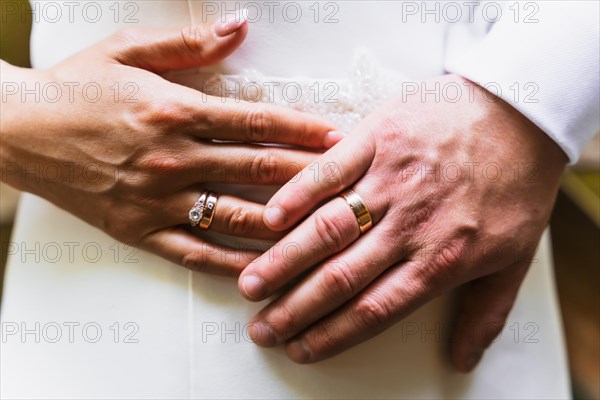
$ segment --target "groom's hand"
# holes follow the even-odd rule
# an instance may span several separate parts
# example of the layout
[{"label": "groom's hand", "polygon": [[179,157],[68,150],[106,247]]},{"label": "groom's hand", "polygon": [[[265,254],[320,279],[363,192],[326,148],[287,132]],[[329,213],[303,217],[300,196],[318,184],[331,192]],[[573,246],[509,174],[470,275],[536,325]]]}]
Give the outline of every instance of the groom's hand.
[{"label": "groom's hand", "polygon": [[[315,362],[332,356],[380,333],[438,295],[459,285],[468,284],[452,343],[452,360],[459,370],[468,371],[476,365],[484,350],[502,329],[543,231],[547,225],[566,158],[560,147],[532,123],[503,101],[475,85],[455,76],[444,76],[427,83],[427,87],[444,87],[449,84],[473,88],[473,96],[463,96],[457,101],[439,101],[419,93],[407,99],[395,99],[365,119],[350,135],[324,154],[279,191],[266,205],[265,224],[274,229],[286,229],[306,218],[273,248],[249,265],[240,275],[239,289],[248,299],[256,301],[270,297],[299,276],[301,281],[255,315],[250,333],[256,343],[266,347],[285,342],[289,357],[298,362]],[[370,212],[373,228],[360,235],[356,214],[338,194],[350,188],[360,196]],[[315,181],[315,170],[321,178]]]}]

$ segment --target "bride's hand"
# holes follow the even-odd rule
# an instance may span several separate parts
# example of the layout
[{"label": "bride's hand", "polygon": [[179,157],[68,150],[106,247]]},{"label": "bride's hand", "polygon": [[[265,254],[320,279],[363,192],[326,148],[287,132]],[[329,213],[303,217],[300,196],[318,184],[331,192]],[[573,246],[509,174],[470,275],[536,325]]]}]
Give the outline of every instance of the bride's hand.
[{"label": "bride's hand", "polygon": [[[392,101],[365,119],[355,130],[279,191],[266,206],[265,221],[276,230],[289,228],[322,202],[331,198],[270,250],[247,267],[240,276],[239,289],[249,300],[263,300],[306,271],[299,283],[254,316],[250,335],[257,344],[268,346],[285,342],[288,355],[297,362],[314,362],[334,355],[381,332],[439,294],[469,281],[457,322],[451,350],[453,363],[461,372],[473,369],[485,349],[502,329],[541,235],[548,222],[566,157],[560,148],[538,128],[506,103],[480,88],[455,76],[445,76],[425,84],[429,88],[450,84],[472,89],[472,99],[464,93],[458,102],[436,101],[430,92]],[[353,189],[368,206],[374,227],[360,236],[357,220],[345,200],[337,195],[349,187]]]},{"label": "bride's hand", "polygon": [[[190,268],[228,274],[237,274],[255,255],[207,244],[180,227],[188,222],[188,212],[198,198],[203,184],[218,182],[245,184],[282,184],[315,159],[315,153],[297,148],[324,149],[338,140],[330,124],[318,118],[272,106],[222,100],[165,80],[159,74],[170,70],[195,67],[216,63],[235,50],[244,41],[248,24],[236,20],[210,27],[197,26],[178,30],[130,30],[122,31],[46,70],[21,69],[2,62],[2,181],[41,196],[124,242],[144,248]],[[236,235],[270,239],[280,238],[283,234],[267,229],[262,221],[263,206],[224,195],[219,198],[218,209],[210,230]],[[295,145],[296,149],[259,146],[259,142]]]}]

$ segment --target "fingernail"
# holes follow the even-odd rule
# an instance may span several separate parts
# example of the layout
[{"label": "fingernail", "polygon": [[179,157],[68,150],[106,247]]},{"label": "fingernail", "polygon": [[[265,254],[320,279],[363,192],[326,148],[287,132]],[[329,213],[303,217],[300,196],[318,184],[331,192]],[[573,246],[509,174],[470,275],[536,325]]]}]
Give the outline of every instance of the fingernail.
[{"label": "fingernail", "polygon": [[273,346],[277,344],[277,341],[275,337],[272,329],[269,324],[261,322],[254,322],[249,325],[248,330],[248,334],[251,340],[255,343],[261,346]]},{"label": "fingernail", "polygon": [[252,299],[261,300],[266,296],[267,292],[267,288],[265,282],[260,278],[255,275],[247,275],[242,278],[242,287],[247,297]]},{"label": "fingernail", "polygon": [[277,227],[283,226],[285,222],[286,217],[284,212],[277,206],[270,206],[265,210],[265,214],[264,216],[267,222],[270,226]]},{"label": "fingernail", "polygon": [[214,23],[213,27],[215,32],[218,36],[223,37],[230,35],[236,31],[247,21],[248,13],[246,8],[242,8],[236,12],[236,14],[228,18],[227,18],[225,22],[218,20]]},{"label": "fingernail", "polygon": [[329,131],[325,137],[324,142],[324,148],[328,148],[332,147],[347,136],[344,132],[338,131]]},{"label": "fingernail", "polygon": [[466,365],[465,365],[468,371],[471,371],[477,365],[481,358],[483,353],[483,349],[476,349],[467,357],[466,361]]},{"label": "fingernail", "polygon": [[311,357],[311,352],[304,338],[299,339],[295,339],[289,342],[286,347],[286,351],[289,358],[298,363],[305,363],[309,361]]}]

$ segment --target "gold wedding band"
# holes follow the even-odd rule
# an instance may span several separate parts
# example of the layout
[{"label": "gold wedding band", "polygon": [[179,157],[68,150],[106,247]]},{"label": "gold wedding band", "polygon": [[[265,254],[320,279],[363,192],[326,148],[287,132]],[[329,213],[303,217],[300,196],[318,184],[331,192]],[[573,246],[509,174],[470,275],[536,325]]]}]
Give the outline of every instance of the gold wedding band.
[{"label": "gold wedding band", "polygon": [[203,214],[201,219],[199,225],[201,229],[205,230],[209,229],[213,219],[215,212],[218,199],[218,193],[210,192],[207,196]]},{"label": "gold wedding band", "polygon": [[361,234],[363,234],[371,228],[372,228],[372,219],[369,211],[366,205],[362,200],[360,196],[352,190],[348,190],[341,195],[352,210],[356,218],[359,228]]}]

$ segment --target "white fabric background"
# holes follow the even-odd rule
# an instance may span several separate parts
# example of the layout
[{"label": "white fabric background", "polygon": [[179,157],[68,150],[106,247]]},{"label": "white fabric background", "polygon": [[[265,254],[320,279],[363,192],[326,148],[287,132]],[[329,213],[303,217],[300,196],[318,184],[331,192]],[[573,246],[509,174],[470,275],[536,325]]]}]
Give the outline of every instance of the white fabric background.
[{"label": "white fabric background", "polygon": [[[504,330],[501,339],[490,348],[475,373],[460,376],[445,361],[444,339],[426,331],[435,326],[446,327],[449,297],[440,298],[378,337],[322,364],[299,366],[287,360],[281,349],[262,349],[237,336],[201,336],[207,324],[243,325],[261,305],[243,301],[232,280],[191,273],[149,254],[137,253],[135,263],[114,262],[110,249],[114,240],[35,196],[24,195],[12,240],[26,245],[73,242],[98,244],[105,252],[98,262],[61,258],[58,262],[36,261],[19,252],[8,260],[1,321],[35,323],[96,322],[105,330],[101,341],[92,345],[77,337],[74,343],[21,340],[11,336],[2,344],[0,359],[1,394],[3,398],[253,398],[564,398],[569,396],[568,378],[560,320],[553,283],[548,234],[543,240],[539,255],[526,279],[508,324],[518,324],[519,337],[515,341],[513,329]],[[384,66],[420,80],[443,73],[449,26],[443,23],[397,22],[402,2],[340,2],[339,24],[316,25],[309,19],[297,24],[262,21],[251,25],[248,40],[239,51],[216,69],[234,73],[248,67],[287,78],[300,74],[313,78],[341,78],[357,47],[367,46]],[[33,60],[36,67],[47,67],[125,25],[106,21],[101,24],[37,24],[33,34]],[[139,25],[151,27],[177,27],[201,19],[202,2],[166,1],[140,1]],[[134,322],[139,326],[138,343],[114,343],[108,327],[115,322]],[[525,323],[533,323],[538,331],[525,342]]]}]

